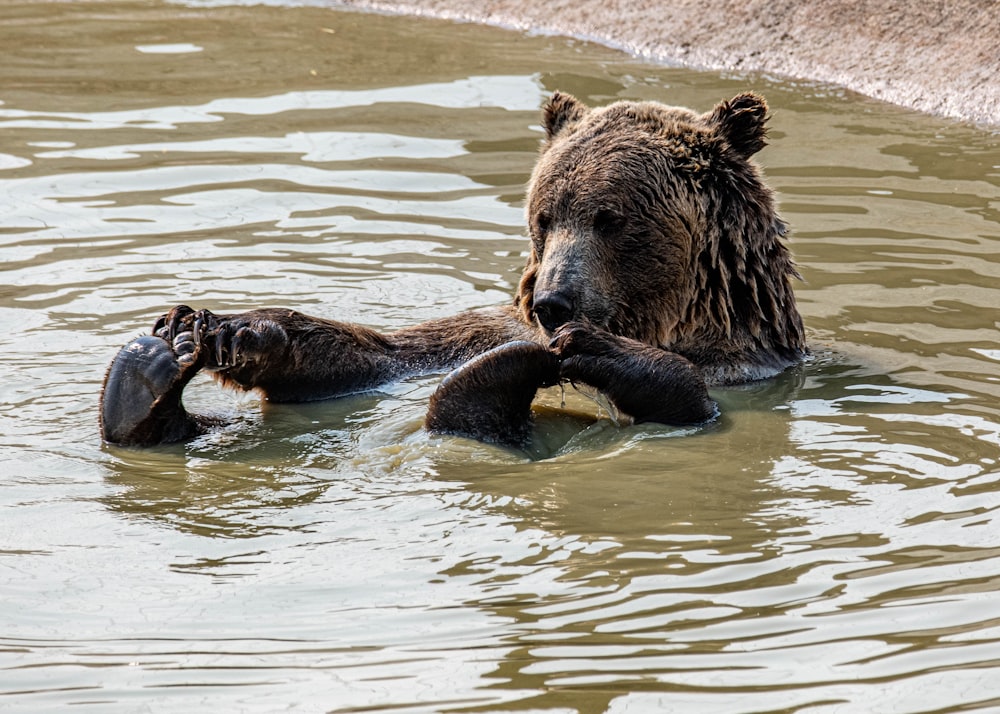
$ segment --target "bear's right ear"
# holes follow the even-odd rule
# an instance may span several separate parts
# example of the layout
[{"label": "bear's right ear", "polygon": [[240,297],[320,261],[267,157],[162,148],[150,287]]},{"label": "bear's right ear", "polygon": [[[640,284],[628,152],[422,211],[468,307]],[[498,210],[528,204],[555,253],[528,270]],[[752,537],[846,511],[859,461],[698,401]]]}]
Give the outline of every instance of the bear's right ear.
[{"label": "bear's right ear", "polygon": [[543,123],[546,133],[546,138],[550,141],[567,127],[579,121],[586,114],[588,107],[573,96],[559,91],[555,91],[543,108]]},{"label": "bear's right ear", "polygon": [[717,131],[725,138],[732,149],[744,158],[748,158],[766,146],[768,107],[763,97],[750,91],[738,95],[728,101],[724,101],[717,105],[712,112],[704,115],[710,125],[714,125]]}]

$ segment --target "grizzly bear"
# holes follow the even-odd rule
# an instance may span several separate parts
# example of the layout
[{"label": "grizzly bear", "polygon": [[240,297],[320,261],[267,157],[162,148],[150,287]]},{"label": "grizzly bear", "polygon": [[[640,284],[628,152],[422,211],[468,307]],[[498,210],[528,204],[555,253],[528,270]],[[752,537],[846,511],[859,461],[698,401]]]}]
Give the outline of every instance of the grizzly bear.
[{"label": "grizzly bear", "polygon": [[180,400],[184,387],[197,371],[208,368],[220,384],[255,391],[275,403],[318,400],[364,391],[411,375],[452,370],[431,398],[425,426],[432,432],[467,436],[504,445],[522,446],[531,438],[531,403],[538,388],[566,382],[587,384],[605,394],[618,410],[635,421],[676,425],[705,423],[717,414],[706,387],[767,379],[802,359],[807,349],[791,283],[798,275],[783,239],[787,228],[752,156],[765,146],[768,109],[763,97],[745,92],[703,114],[654,102],[619,101],[603,108],[589,108],[573,96],[556,92],[543,108],[544,141],[527,190],[527,217],[531,251],[511,305],[461,313],[385,334],[360,326],[273,308],[225,316],[180,305],[159,319],[152,332],[125,345],[110,366],[102,393],[101,420],[103,439],[117,444],[146,445],[187,439],[215,426],[215,420],[187,413]]}]

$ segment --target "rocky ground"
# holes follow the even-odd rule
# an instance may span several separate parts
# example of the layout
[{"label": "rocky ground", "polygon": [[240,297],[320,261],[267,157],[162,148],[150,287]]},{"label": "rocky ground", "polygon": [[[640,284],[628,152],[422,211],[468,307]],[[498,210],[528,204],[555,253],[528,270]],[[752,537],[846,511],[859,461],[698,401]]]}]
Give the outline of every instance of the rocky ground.
[{"label": "rocky ground", "polygon": [[655,60],[708,69],[735,68],[834,83],[875,98],[935,114],[985,125],[1000,126],[1000,0],[687,0],[553,0],[543,3],[515,0],[340,0],[340,4],[395,13],[415,14],[531,29],[592,39]]}]

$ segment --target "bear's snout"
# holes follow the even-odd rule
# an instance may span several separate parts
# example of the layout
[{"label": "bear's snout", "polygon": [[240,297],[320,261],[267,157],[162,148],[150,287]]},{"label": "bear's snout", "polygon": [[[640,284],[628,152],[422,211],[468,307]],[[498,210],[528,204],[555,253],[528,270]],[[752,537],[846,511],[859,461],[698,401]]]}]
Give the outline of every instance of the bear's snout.
[{"label": "bear's snout", "polygon": [[574,304],[571,296],[561,290],[536,293],[532,306],[533,311],[539,323],[547,332],[551,333],[572,319],[574,315]]}]

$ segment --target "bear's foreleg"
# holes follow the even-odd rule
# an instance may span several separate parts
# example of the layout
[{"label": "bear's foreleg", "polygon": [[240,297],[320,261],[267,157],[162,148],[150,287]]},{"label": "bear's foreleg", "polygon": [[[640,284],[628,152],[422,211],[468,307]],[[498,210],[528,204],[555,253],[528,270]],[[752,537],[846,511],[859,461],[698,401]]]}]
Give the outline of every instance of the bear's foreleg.
[{"label": "bear's foreleg", "polygon": [[573,382],[582,382],[603,392],[619,410],[632,417],[636,423],[653,422],[671,425],[690,425],[708,422],[717,416],[717,406],[709,396],[705,382],[699,370],[690,362],[678,354],[605,332],[580,323],[567,323],[556,331],[550,346],[562,359],[560,377]]},{"label": "bear's foreleg", "polygon": [[529,442],[532,422],[531,404],[539,387],[555,386],[559,379],[559,361],[554,353],[534,342],[515,341],[490,350],[467,362],[447,375],[431,397],[425,427],[433,433],[463,436],[489,443],[523,448]]},{"label": "bear's foreleg", "polygon": [[239,387],[244,390],[256,390],[269,400],[277,402],[301,402],[319,400],[369,390],[398,376],[398,361],[387,338],[372,330],[357,325],[308,316],[289,309],[259,309],[233,315],[218,315],[207,310],[193,311],[185,306],[178,306],[162,317],[154,328],[154,333],[171,342],[176,334],[191,330],[194,323],[202,326],[195,333],[198,347],[204,356],[204,365],[223,386]]},{"label": "bear's foreleg", "polygon": [[433,320],[386,335],[360,325],[314,317],[286,309],[260,309],[234,315],[217,315],[207,310],[194,311],[181,305],[159,319],[153,332],[169,341],[198,322],[204,327],[196,332],[197,343],[204,353],[204,364],[223,385],[257,391],[273,402],[300,402],[324,399],[370,390],[388,382],[417,374],[448,370],[492,348],[517,339],[531,339],[533,331],[519,322],[510,310],[501,308],[467,312]]},{"label": "bear's foreleg", "polygon": [[386,334],[355,324],[312,317],[287,309],[263,309],[227,316],[179,305],[158,320],[151,335],[134,340],[121,350],[109,370],[101,400],[102,435],[112,443],[146,445],[183,440],[203,432],[218,421],[187,414],[181,404],[182,389],[199,369],[208,369],[221,384],[255,391],[274,402],[302,402],[330,398],[375,389],[382,384],[416,374],[447,370],[499,345],[535,336],[532,329],[519,322],[509,307],[459,313]]}]

